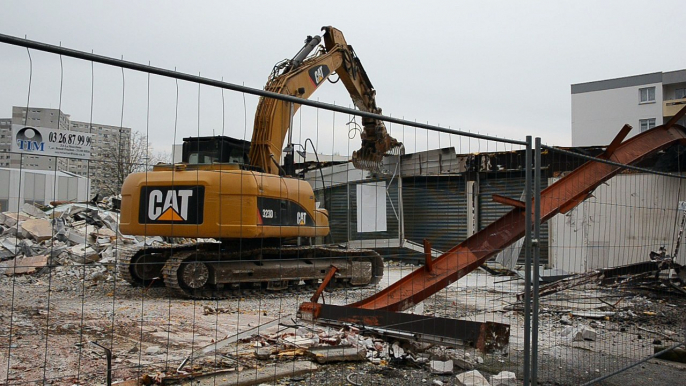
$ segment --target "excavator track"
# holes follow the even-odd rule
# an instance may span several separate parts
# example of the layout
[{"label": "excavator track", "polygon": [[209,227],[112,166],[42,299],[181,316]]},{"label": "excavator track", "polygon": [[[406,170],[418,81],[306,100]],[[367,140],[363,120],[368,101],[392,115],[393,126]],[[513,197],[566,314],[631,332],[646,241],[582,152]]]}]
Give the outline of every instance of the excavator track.
[{"label": "excavator track", "polygon": [[[160,286],[164,285],[162,278],[161,270],[166,259],[166,255],[172,255],[179,252],[189,250],[195,250],[196,244],[184,244],[161,247],[119,246],[118,272],[119,276],[130,284],[135,287],[146,286]],[[150,262],[142,261],[142,257],[151,255],[160,256],[160,258]],[[152,270],[147,270],[144,266],[157,266]],[[141,275],[142,271],[148,271],[145,275]],[[137,265],[143,265],[143,269],[138,268]]]},{"label": "excavator track", "polygon": [[[220,250],[217,244],[204,244],[200,243],[166,247],[128,248],[120,256],[120,276],[134,286],[164,285],[177,296],[194,299],[213,300],[234,298],[263,293],[268,294],[276,292],[296,293],[313,291],[318,285],[319,279],[323,278],[331,265],[336,265],[342,273],[330,286],[330,288],[346,287],[353,288],[366,288],[376,285],[382,278],[384,269],[383,260],[379,254],[371,250],[349,249],[333,246],[293,246],[271,247],[229,252]],[[148,256],[157,256],[152,263],[144,260]],[[241,275],[235,282],[230,279],[231,274]],[[141,278],[137,273],[146,275]],[[146,268],[150,264],[154,269]]]}]

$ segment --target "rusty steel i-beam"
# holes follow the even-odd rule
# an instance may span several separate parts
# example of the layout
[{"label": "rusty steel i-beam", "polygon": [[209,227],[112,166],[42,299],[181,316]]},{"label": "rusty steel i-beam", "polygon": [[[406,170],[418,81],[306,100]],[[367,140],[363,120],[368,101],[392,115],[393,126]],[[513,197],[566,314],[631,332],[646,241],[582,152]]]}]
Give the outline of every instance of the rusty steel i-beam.
[{"label": "rusty steel i-beam", "polygon": [[[401,311],[411,307],[456,281],[478,267],[491,257],[523,236],[525,232],[526,211],[515,202],[507,202],[515,208],[486,227],[432,261],[430,270],[421,267],[380,292],[346,307],[370,310]],[[596,161],[589,161],[545,189],[541,193],[540,199],[541,221],[547,221],[557,214],[566,212],[580,203],[597,187],[624,169],[618,164],[629,165],[637,163],[649,155],[678,143],[686,144],[686,128],[676,124],[686,113],[685,106],[667,123],[642,133],[622,142],[630,130],[630,126],[624,126],[601,158],[613,162],[613,164]],[[327,318],[319,304],[311,302],[301,304],[300,310],[308,319]]]}]

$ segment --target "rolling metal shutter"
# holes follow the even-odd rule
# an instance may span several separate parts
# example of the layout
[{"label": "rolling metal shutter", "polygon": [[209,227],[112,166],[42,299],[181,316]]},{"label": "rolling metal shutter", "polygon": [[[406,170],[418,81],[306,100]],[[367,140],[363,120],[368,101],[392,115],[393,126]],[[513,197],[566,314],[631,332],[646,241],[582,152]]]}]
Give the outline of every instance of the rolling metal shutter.
[{"label": "rolling metal shutter", "polygon": [[434,249],[445,251],[465,240],[467,233],[467,200],[465,186],[465,177],[460,175],[450,176],[418,177],[405,177],[402,182],[403,186],[402,190],[404,210],[405,238],[416,243],[422,244],[424,239],[430,241]]},{"label": "rolling metal shutter", "polygon": [[[317,197],[322,200],[322,206],[329,210],[329,223],[332,237],[334,242],[340,243],[352,240],[397,239],[399,231],[399,222],[395,213],[399,215],[398,194],[398,182],[395,178],[392,182],[389,180],[367,180],[359,182],[353,182],[347,185],[342,185],[326,189],[326,205],[323,201],[321,194],[321,190],[317,190]],[[378,181],[385,181],[387,186],[386,205],[387,230],[382,232],[371,232],[357,233],[357,183],[365,183],[376,182]]]}]

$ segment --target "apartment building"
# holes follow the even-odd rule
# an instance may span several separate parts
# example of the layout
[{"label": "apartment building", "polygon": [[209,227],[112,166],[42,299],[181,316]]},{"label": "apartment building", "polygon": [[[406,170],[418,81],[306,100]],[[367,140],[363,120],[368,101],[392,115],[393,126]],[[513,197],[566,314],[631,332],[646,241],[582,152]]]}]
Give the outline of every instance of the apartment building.
[{"label": "apartment building", "polygon": [[[686,69],[676,71],[660,72],[575,84],[571,85],[572,103],[572,146],[592,146],[609,144],[625,123],[630,124],[633,128],[628,137],[632,136],[667,122],[686,104]],[[678,124],[686,126],[686,118],[682,118]]]},{"label": "apartment building", "polygon": [[91,160],[70,159],[66,170],[79,175],[88,176],[91,180],[93,188],[108,194],[119,192],[122,180],[122,163],[127,162],[129,158],[131,145],[131,128],[76,121],[70,121],[70,130],[94,134],[91,149]]},{"label": "apartment building", "polygon": [[[130,152],[131,132],[130,128],[71,120],[71,117],[58,109],[14,106],[12,110],[12,118],[0,119],[0,167],[18,168],[32,170],[53,170],[70,172],[80,176],[89,177],[92,191],[106,190],[117,191],[121,181],[118,171],[121,168],[116,165],[127,160]],[[11,128],[12,124],[43,127],[47,128],[92,133],[91,160],[73,159],[60,157],[11,154]]]}]

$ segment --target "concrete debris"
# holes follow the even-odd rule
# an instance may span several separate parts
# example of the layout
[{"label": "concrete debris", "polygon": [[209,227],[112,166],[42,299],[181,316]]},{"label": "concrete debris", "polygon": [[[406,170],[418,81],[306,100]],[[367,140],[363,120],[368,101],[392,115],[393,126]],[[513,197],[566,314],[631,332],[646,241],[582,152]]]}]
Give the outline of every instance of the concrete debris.
[{"label": "concrete debris", "polygon": [[[190,239],[175,239],[169,242],[160,237],[147,237],[124,235],[118,231],[119,216],[117,203],[120,199],[116,197],[109,197],[97,203],[53,203],[54,207],[44,208],[27,203],[22,206],[20,211],[0,213],[0,262],[5,262],[5,275],[37,273],[43,267],[49,265],[59,273],[81,279],[97,281],[103,280],[112,281],[116,276],[116,262],[119,257],[121,247],[163,246],[178,243],[186,244],[196,242]],[[76,267],[84,264],[98,267],[89,270],[89,274],[83,274],[83,270],[72,275],[66,267]],[[205,309],[205,314],[231,312],[227,309]],[[29,257],[36,257],[36,259],[24,260]]]},{"label": "concrete debris", "polygon": [[490,382],[491,386],[518,386],[516,375],[514,372],[504,371],[490,377]]},{"label": "concrete debris", "polygon": [[232,311],[228,308],[218,307],[214,307],[206,305],[204,306],[203,307],[203,313],[204,315],[223,314],[231,313]]},{"label": "concrete debris", "polygon": [[432,360],[430,363],[431,372],[434,374],[452,374],[454,365],[452,360],[443,361],[437,360]]},{"label": "concrete debris", "polygon": [[316,361],[321,364],[333,362],[356,361],[364,361],[367,356],[367,352],[365,348],[357,347],[337,347],[327,346],[323,347],[312,348],[308,350],[308,353],[313,356]]},{"label": "concrete debris", "polygon": [[403,348],[401,347],[400,346],[398,342],[394,342],[391,347],[393,357],[397,359],[402,358],[405,354],[405,352]]},{"label": "concrete debris", "polygon": [[490,386],[490,384],[486,378],[477,370],[474,370],[457,375],[457,384],[463,386]]},{"label": "concrete debris", "polygon": [[44,219],[48,217],[43,210],[40,209],[34,205],[29,203],[25,203],[22,207],[22,212],[26,213],[32,217],[40,219]]},{"label": "concrete debris", "polygon": [[150,355],[157,355],[163,353],[163,351],[160,346],[151,346],[145,349],[145,354]]},{"label": "concrete debris", "polygon": [[607,317],[614,316],[615,312],[590,311],[589,311],[575,311],[571,312],[571,316],[593,319],[603,319]]},{"label": "concrete debris", "polygon": [[585,341],[583,340],[596,341],[596,331],[592,328],[582,324],[576,327],[569,326],[565,327],[561,333],[562,337],[571,341]]},{"label": "concrete debris", "polygon": [[298,336],[288,336],[283,339],[285,343],[295,346],[300,347],[308,347],[312,346],[316,343],[314,339],[307,338]]},{"label": "concrete debris", "polygon": [[277,353],[277,349],[274,347],[257,347],[255,351],[255,358],[263,360],[268,359],[273,355]]},{"label": "concrete debris", "polygon": [[80,264],[86,264],[86,263],[99,261],[100,258],[98,253],[92,248],[88,246],[82,245],[76,245],[69,249],[69,254],[72,260]]},{"label": "concrete debris", "polygon": [[30,217],[24,214],[13,212],[5,212],[0,214],[0,223],[10,228],[16,227],[18,222],[28,220]]},{"label": "concrete debris", "polygon": [[10,261],[3,263],[5,266],[4,274],[7,276],[10,276],[22,274],[30,274],[35,272],[40,269],[45,267],[48,263],[49,255],[40,255],[38,256],[33,256],[21,258],[16,258]]},{"label": "concrete debris", "polygon": [[39,242],[51,239],[53,236],[53,232],[52,227],[49,221],[44,219],[30,219],[22,222],[21,225],[22,235],[26,235],[32,239]]}]

